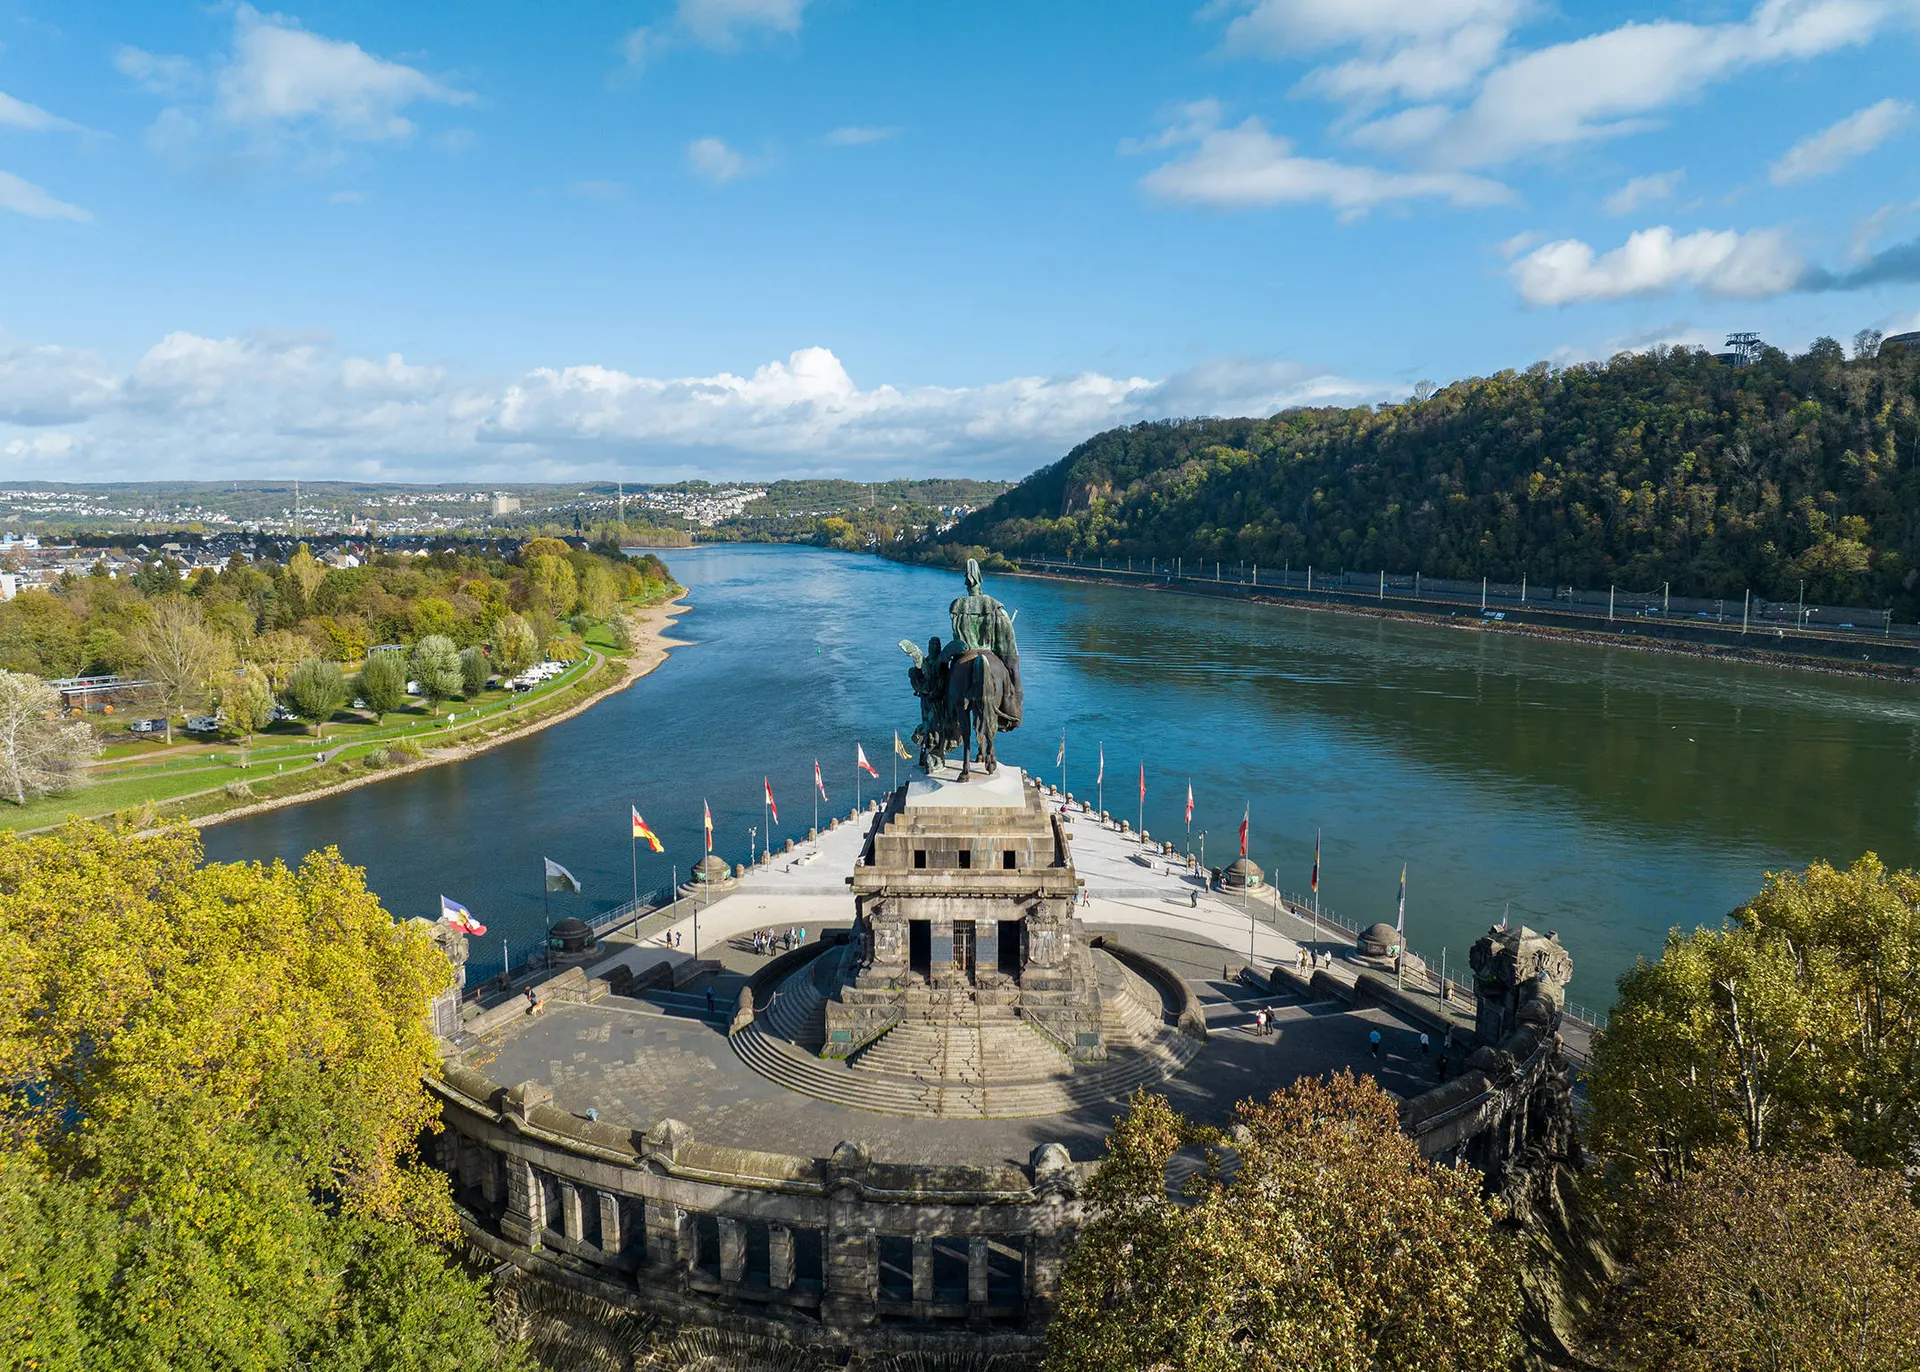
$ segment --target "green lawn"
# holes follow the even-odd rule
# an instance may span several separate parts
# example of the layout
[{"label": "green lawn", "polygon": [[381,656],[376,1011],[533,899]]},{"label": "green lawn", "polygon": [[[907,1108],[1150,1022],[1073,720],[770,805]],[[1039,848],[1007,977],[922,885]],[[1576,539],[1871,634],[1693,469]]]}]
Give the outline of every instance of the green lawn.
[{"label": "green lawn", "polygon": [[[603,659],[597,652],[572,665],[567,672],[524,693],[490,689],[471,701],[448,702],[432,717],[421,704],[389,714],[381,725],[356,712],[342,711],[327,725],[324,739],[313,738],[302,726],[281,725],[255,737],[250,748],[241,737],[210,744],[184,738],[177,729],[174,746],[131,740],[116,744],[111,738],[102,761],[90,769],[88,782],[65,794],[36,800],[23,807],[0,805],[0,829],[32,829],[59,823],[71,815],[98,817],[150,802],[160,804],[210,791],[218,793],[186,804],[189,811],[200,816],[247,802],[224,794],[228,783],[245,782],[259,797],[331,783],[365,768],[365,756],[406,739],[431,739],[435,745],[465,741],[500,727],[516,727],[562,696],[573,696]],[[309,766],[316,753],[340,753],[325,769]]]}]

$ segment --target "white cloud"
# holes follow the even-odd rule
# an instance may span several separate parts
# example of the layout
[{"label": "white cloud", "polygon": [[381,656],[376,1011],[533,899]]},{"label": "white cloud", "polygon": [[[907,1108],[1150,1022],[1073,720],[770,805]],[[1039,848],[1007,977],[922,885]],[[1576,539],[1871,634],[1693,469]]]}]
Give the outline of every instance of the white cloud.
[{"label": "white cloud", "polygon": [[1324,96],[1334,100],[1366,104],[1394,99],[1429,100],[1455,94],[1471,87],[1475,80],[1496,61],[1509,36],[1503,24],[1470,24],[1438,39],[1395,47],[1384,54],[1359,57],[1311,72],[1300,84],[1300,93]]},{"label": "white cloud", "polygon": [[1232,54],[1296,60],[1347,51],[1348,55],[1308,69],[1296,92],[1337,101],[1348,108],[1335,127],[1360,146],[1405,156],[1428,170],[1488,168],[1525,155],[1642,130],[1713,84],[1760,66],[1801,61],[1863,44],[1879,32],[1920,17],[1912,0],[1756,0],[1744,18],[1725,22],[1637,21],[1528,51],[1516,51],[1518,25],[1549,6],[1518,0],[1219,0],[1205,12],[1230,15],[1223,46]]},{"label": "white cloud", "polygon": [[824,135],[823,141],[830,145],[846,147],[867,145],[891,139],[898,131],[895,127],[844,126],[835,129]]},{"label": "white cloud", "polygon": [[225,118],[238,125],[286,125],[309,120],[323,124],[341,137],[363,140],[392,140],[410,137],[415,127],[400,111],[415,102],[468,103],[473,99],[412,67],[375,56],[352,42],[325,38],[301,29],[279,16],[264,16],[244,4],[237,9],[233,62],[219,76],[220,107]]},{"label": "white cloud", "polygon": [[675,17],[676,24],[692,40],[714,50],[727,51],[737,48],[745,36],[758,32],[790,34],[798,32],[807,0],[680,0]]},{"label": "white cloud", "polygon": [[79,421],[104,409],[117,398],[121,383],[105,362],[95,353],[49,346],[9,346],[0,339],[0,423],[28,426],[55,425]]},{"label": "white cloud", "polygon": [[82,126],[0,91],[0,127],[29,131],[64,131],[85,132]]},{"label": "white cloud", "polygon": [[743,375],[655,378],[589,365],[537,369],[507,381],[453,377],[440,367],[335,355],[323,339],[268,334],[217,340],[183,332],[168,335],[121,375],[90,353],[54,348],[0,349],[0,475],[16,478],[53,475],[93,478],[273,473],[403,477],[564,476],[616,470],[667,478],[693,474],[888,474],[937,470],[1022,474],[1101,428],[1169,415],[1268,413],[1291,404],[1355,402],[1385,398],[1389,389],[1275,361],[1221,358],[1162,379],[1085,373],[1052,377],[1022,376],[978,386],[860,387],[830,349],[804,348]]},{"label": "white cloud", "polygon": [[329,203],[339,205],[358,205],[366,203],[368,197],[364,191],[356,190],[339,190],[328,195]]},{"label": "white cloud", "polygon": [[1608,215],[1618,217],[1630,214],[1646,205],[1671,198],[1685,175],[1682,170],[1633,177],[1604,199],[1602,208]]},{"label": "white cloud", "polygon": [[115,68],[144,89],[154,94],[169,95],[181,93],[195,84],[199,76],[198,68],[183,56],[155,54],[130,45],[124,45],[115,50],[113,61]]},{"label": "white cloud", "polygon": [[1762,0],[1744,21],[1713,25],[1666,21],[1626,24],[1609,31],[1523,54],[1491,70],[1470,103],[1415,139],[1387,124],[1369,126],[1358,135],[1373,146],[1398,148],[1450,167],[1490,166],[1524,154],[1646,129],[1666,107],[1696,97],[1705,86],[1757,66],[1809,58],[1861,44],[1905,11],[1903,0]]},{"label": "white cloud", "polygon": [[30,217],[46,219],[63,219],[84,222],[92,218],[91,214],[79,206],[58,200],[40,187],[8,172],[0,171],[0,208]]},{"label": "white cloud", "polygon": [[1456,172],[1396,172],[1295,155],[1290,141],[1269,132],[1261,120],[1251,117],[1231,129],[1212,124],[1219,108],[1208,101],[1188,108],[1188,118],[1152,140],[1123,146],[1128,151],[1192,143],[1191,151],[1148,172],[1140,184],[1160,199],[1224,209],[1241,209],[1282,204],[1323,203],[1351,218],[1383,205],[1414,199],[1441,199],[1456,206],[1487,205],[1511,200],[1511,192],[1496,181]]},{"label": "white cloud", "polygon": [[1769,168],[1769,178],[1774,186],[1785,186],[1831,173],[1848,162],[1877,148],[1912,119],[1915,108],[1907,101],[1889,98],[1868,106],[1797,143]]},{"label": "white cloud", "polygon": [[1228,50],[1268,56],[1282,56],[1353,44],[1378,46],[1395,43],[1441,40],[1460,30],[1481,25],[1510,27],[1527,7],[1521,0],[1426,0],[1414,5],[1401,0],[1258,0],[1228,23],[1225,42]]},{"label": "white cloud", "polygon": [[672,16],[664,24],[638,27],[628,32],[621,42],[622,56],[636,70],[675,45],[689,44],[725,54],[737,51],[748,38],[770,34],[794,36],[799,30],[808,0],[680,0]]},{"label": "white cloud", "polygon": [[717,184],[723,184],[745,173],[749,168],[745,158],[719,138],[704,137],[692,141],[688,146],[686,154],[690,168],[697,174]]},{"label": "white cloud", "polygon": [[1655,295],[1690,286],[1715,297],[1756,297],[1782,293],[1801,283],[1807,274],[1806,265],[1775,230],[1704,230],[1677,236],[1670,227],[1661,226],[1633,232],[1622,246],[1600,255],[1584,241],[1568,239],[1545,244],[1516,261],[1509,269],[1523,300],[1530,305],[1547,306]]}]

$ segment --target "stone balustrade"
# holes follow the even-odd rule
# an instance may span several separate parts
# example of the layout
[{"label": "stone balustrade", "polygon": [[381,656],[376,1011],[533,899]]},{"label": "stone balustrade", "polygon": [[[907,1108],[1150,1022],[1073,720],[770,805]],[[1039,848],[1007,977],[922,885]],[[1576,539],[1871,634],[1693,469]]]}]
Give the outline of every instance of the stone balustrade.
[{"label": "stone balustrade", "polygon": [[454,1179],[471,1240],[492,1255],[611,1302],[701,1323],[725,1322],[830,1343],[860,1330],[862,1341],[926,1348],[950,1336],[956,1347],[1017,1351],[1036,1349],[1082,1209],[1078,1194],[1093,1165],[1073,1163],[1058,1143],[1037,1148],[1027,1166],[917,1166],[877,1162],[861,1143],[842,1143],[829,1158],[805,1158],[702,1144],[683,1123],[664,1119],[645,1131],[580,1118],[554,1106],[547,1088],[532,1081],[508,1089],[456,1063],[431,1085],[441,1100],[444,1131],[430,1142],[430,1154]]}]

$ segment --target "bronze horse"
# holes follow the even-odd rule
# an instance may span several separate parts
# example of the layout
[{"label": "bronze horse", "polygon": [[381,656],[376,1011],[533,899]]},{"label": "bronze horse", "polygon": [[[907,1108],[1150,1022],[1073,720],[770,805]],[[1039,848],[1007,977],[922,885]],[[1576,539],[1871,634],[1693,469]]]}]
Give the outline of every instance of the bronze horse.
[{"label": "bronze horse", "polygon": [[969,780],[973,761],[979,761],[989,776],[997,770],[995,740],[1009,695],[1010,676],[1001,658],[990,650],[967,650],[947,664],[946,715],[951,727],[957,727],[962,754],[961,781]]}]

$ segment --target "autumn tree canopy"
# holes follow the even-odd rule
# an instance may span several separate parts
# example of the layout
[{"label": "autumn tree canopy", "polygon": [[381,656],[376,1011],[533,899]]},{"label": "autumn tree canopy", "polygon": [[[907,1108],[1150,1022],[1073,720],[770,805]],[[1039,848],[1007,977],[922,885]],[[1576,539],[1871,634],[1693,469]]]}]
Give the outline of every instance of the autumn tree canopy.
[{"label": "autumn tree canopy", "polygon": [[488,1370],[501,1365],[479,1286],[453,1268],[436,1242],[456,1233],[446,1179],[415,1156],[418,1141],[438,1120],[421,1079],[438,1069],[426,1008],[451,971],[427,934],[394,921],[333,849],[311,855],[301,866],[202,863],[197,836],[185,825],[135,836],[77,822],[48,837],[0,836],[0,1257],[0,1365],[61,1369],[158,1367]]},{"label": "autumn tree canopy", "polygon": [[[1478,1172],[1431,1166],[1399,1127],[1395,1102],[1370,1079],[1343,1073],[1326,1080],[1302,1079],[1259,1102],[1242,1102],[1230,1137],[1190,1123],[1160,1097],[1141,1093],[1115,1128],[1087,1194],[1090,1216],[1063,1276],[1058,1313],[1048,1335],[1050,1372],[1281,1372],[1478,1372],[1507,1368],[1517,1350],[1515,1273]],[[1205,1163],[1177,1195],[1168,1195],[1169,1166],[1183,1149],[1202,1149]]]}]

